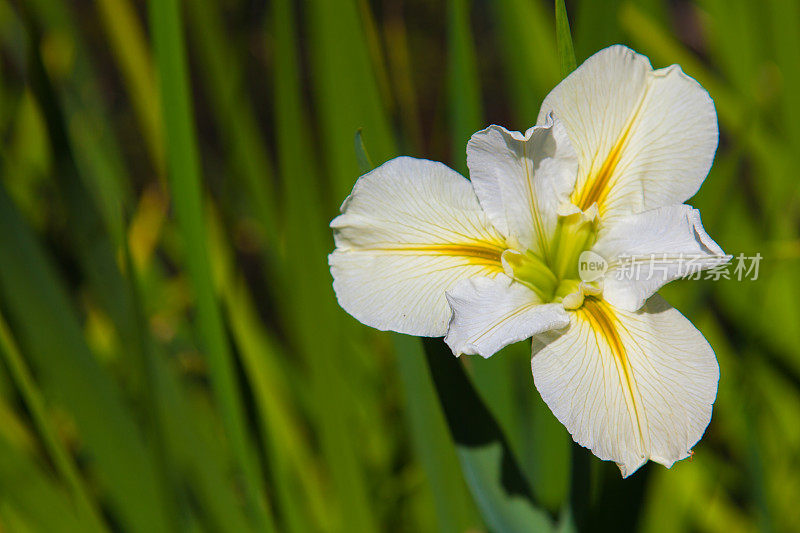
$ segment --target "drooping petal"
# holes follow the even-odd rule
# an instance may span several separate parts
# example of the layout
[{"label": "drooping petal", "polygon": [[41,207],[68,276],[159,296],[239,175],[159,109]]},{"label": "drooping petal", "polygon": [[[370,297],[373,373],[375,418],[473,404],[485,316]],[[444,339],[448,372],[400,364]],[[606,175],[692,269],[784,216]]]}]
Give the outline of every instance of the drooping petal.
[{"label": "drooping petal", "polygon": [[730,258],[705,231],[701,222],[699,211],[687,205],[680,204],[660,208],[621,218],[601,235],[593,250],[609,262],[609,268],[605,275],[603,283],[603,298],[614,306],[630,311],[638,310],[657,290],[668,282],[702,270],[726,263]]},{"label": "drooping petal", "polygon": [[719,368],[712,349],[701,333],[681,314],[656,295],[638,312],[632,313],[615,309],[606,303],[589,299],[580,310],[572,314],[569,328],[560,332],[545,333],[534,338],[532,365],[534,381],[545,402],[578,443],[588,448],[601,459],[615,461],[626,478],[649,459],[670,467],[674,462],[689,457],[692,447],[702,436],[710,420],[719,374]]},{"label": "drooping petal", "polygon": [[543,304],[531,289],[505,275],[500,275],[495,278],[475,278],[463,280],[446,293],[453,314],[445,341],[455,355],[468,354],[478,354],[484,357],[489,357],[508,344],[527,339],[536,334],[556,328],[563,328],[569,324],[569,317],[561,304]]},{"label": "drooping petal", "polygon": [[444,293],[459,280],[476,276],[492,277],[503,272],[499,256],[505,248],[503,237],[494,230],[480,206],[469,181],[441,163],[399,156],[360,178],[342,207],[342,214],[331,222],[337,248],[329,257],[334,289],[341,307],[363,323],[378,329],[425,336],[445,335],[451,312]]},{"label": "drooping petal", "polygon": [[537,123],[544,124],[551,112],[562,121],[579,157],[578,180],[571,200],[584,210],[597,201],[603,220],[677,203],[682,203],[695,194],[709,171],[718,144],[718,127],[714,105],[708,93],[676,65],[653,71],[648,59],[623,46],[616,45],[597,52],[558,85],[544,100]]},{"label": "drooping petal", "polygon": [[546,258],[546,247],[556,225],[558,207],[567,202],[574,187],[577,168],[577,157],[563,127],[557,118],[549,117],[542,125],[529,129],[524,135],[518,132],[511,132],[499,126],[492,126],[473,135],[467,144],[467,162],[470,172],[470,177],[481,204],[495,226],[502,234],[529,249],[541,252]]}]

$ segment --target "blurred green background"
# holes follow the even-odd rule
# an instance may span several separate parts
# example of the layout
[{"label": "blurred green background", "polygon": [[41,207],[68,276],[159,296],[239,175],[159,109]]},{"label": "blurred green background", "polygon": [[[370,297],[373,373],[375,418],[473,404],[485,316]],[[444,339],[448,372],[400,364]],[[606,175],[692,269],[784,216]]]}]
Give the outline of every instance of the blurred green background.
[{"label": "blurred green background", "polygon": [[376,165],[399,153],[443,161],[464,173],[466,139],[491,122],[523,131],[534,123],[540,102],[561,77],[553,2],[534,0],[217,0],[0,0],[0,531],[524,531],[529,530],[798,531],[800,490],[800,194],[800,4],[794,0],[578,0],[566,2],[578,63],[605,45],[621,42],[649,56],[655,67],[678,63],[709,90],[717,106],[722,137],[712,173],[691,203],[702,210],[705,227],[729,254],[763,255],[758,281],[679,281],[661,292],[705,333],[718,355],[722,375],[712,421],[693,458],[668,469],[650,463],[624,482],[617,468],[576,447],[536,394],[529,371],[530,343],[515,344],[487,361],[464,357],[468,379],[441,343],[371,331],[337,307],[325,258],[334,245],[327,225],[359,175],[356,130]]}]

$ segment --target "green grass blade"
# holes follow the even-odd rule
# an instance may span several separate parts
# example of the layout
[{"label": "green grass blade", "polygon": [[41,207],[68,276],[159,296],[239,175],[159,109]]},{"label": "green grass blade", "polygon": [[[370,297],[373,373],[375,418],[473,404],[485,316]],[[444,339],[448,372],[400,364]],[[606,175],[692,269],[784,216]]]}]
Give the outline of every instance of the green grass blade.
[{"label": "green grass blade", "polygon": [[410,49],[408,27],[403,15],[402,4],[391,4],[384,10],[383,21],[383,28],[390,81],[396,97],[397,107],[403,137],[401,146],[404,152],[416,153],[421,149],[423,137],[418,95],[415,88],[414,71]]},{"label": "green grass blade", "polygon": [[513,453],[500,428],[473,388],[461,364],[438,338],[424,341],[426,354],[436,388],[457,449],[467,482],[480,509],[490,529],[503,532],[550,531],[554,526],[546,512],[539,508],[533,500],[530,489]]},{"label": "green grass blade", "polygon": [[[151,385],[158,388],[151,394],[161,402],[159,409],[160,422],[170,461],[162,475],[168,476],[172,482],[184,482],[190,498],[182,492],[177,495],[179,515],[169,517],[180,529],[191,531],[189,520],[195,518],[217,531],[231,533],[257,531],[244,513],[239,492],[231,482],[229,473],[229,454],[219,441],[219,423],[215,413],[206,408],[206,398],[199,398],[174,376],[167,364],[165,354],[154,345],[152,354],[153,362]],[[197,502],[197,517],[190,514],[187,509],[187,498]]]},{"label": "green grass blade", "polygon": [[[292,265],[291,276],[283,285],[292,289],[287,310],[291,317],[290,329],[309,366],[315,421],[320,433],[321,444],[339,504],[341,517],[335,528],[369,532],[377,529],[361,462],[352,433],[347,430],[350,409],[355,409],[355,403],[348,399],[346,369],[355,370],[357,363],[352,353],[344,348],[345,337],[343,327],[335,306],[326,259],[330,240],[319,188],[318,171],[311,155],[305,148],[311,146],[307,134],[306,119],[300,95],[297,43],[291,2],[281,0],[274,2],[273,29],[276,44],[275,101],[278,163],[284,186],[283,194],[286,218],[286,264]],[[332,123],[323,140],[328,154],[337,161],[331,163],[338,175],[337,190],[348,189],[357,173],[350,134],[358,128],[352,126],[358,115],[344,117],[337,108],[337,98],[358,97],[358,91],[350,87],[348,95],[328,94],[323,104],[327,118]],[[326,53],[365,53],[361,50],[340,49],[340,44],[348,44],[359,31],[355,8],[350,2],[338,4],[331,14],[332,3],[323,2],[313,8],[323,11],[314,16],[328,15],[326,21],[315,21],[318,42],[327,42]],[[342,12],[348,17],[337,21],[337,41],[347,36],[344,43],[333,44],[332,24]],[[347,76],[338,75],[326,82],[335,85],[346,79],[352,82],[360,73],[356,71]],[[318,67],[324,76],[331,75],[327,63]],[[379,110],[379,97],[373,93],[375,111]],[[363,67],[368,73],[369,61],[363,55]],[[379,130],[368,129],[370,136],[379,134]],[[354,100],[341,105],[355,106]],[[312,323],[314,335],[307,330]],[[345,58],[331,58],[334,63]]]},{"label": "green grass blade", "polygon": [[377,25],[368,0],[356,0],[362,28],[364,41],[369,54],[371,70],[374,75],[381,100],[383,109],[391,113],[395,106],[392,91],[390,87],[388,72],[384,60],[384,53]]},{"label": "green grass blade", "polygon": [[135,302],[139,329],[139,349],[147,391],[146,403],[150,425],[150,432],[157,447],[160,472],[171,492],[170,507],[172,526],[182,530],[191,530],[190,520],[198,518],[191,515],[189,501],[198,502],[198,516],[219,531],[230,532],[241,532],[253,530],[245,515],[239,497],[229,477],[230,456],[222,447],[217,434],[220,425],[217,416],[206,405],[205,397],[201,398],[174,374],[174,370],[168,366],[169,359],[163,347],[153,339],[147,326],[146,309],[148,305],[143,279],[150,277],[152,293],[159,294],[164,290],[164,282],[154,265],[141,265],[143,271],[137,271],[130,250],[126,247],[126,264],[132,298]]},{"label": "green grass blade", "polygon": [[557,47],[552,29],[552,15],[548,13],[543,3],[526,0],[509,0],[501,2],[492,2],[492,6],[506,74],[505,78],[510,88],[510,94],[518,123],[509,127],[524,131],[535,123],[541,102],[545,96],[561,78]]},{"label": "green grass blade", "polygon": [[372,170],[374,167],[371,157],[370,157],[363,140],[362,129],[358,128],[354,137],[354,147],[359,168],[362,173],[366,173]]},{"label": "green grass blade", "polygon": [[168,141],[167,152],[167,173],[185,254],[186,263],[194,293],[197,315],[197,329],[201,346],[208,359],[211,381],[235,460],[236,475],[241,477],[249,510],[260,529],[275,530],[268,512],[260,469],[247,432],[230,347],[225,333],[212,279],[206,240],[208,234],[203,215],[200,174],[191,107],[179,6],[177,0],[157,0],[149,4],[161,90],[161,99],[164,116],[165,137]]},{"label": "green grass blade", "polygon": [[370,140],[370,149],[375,163],[379,165],[395,153],[394,144],[369,55],[367,42],[361,22],[356,0],[333,2],[326,0],[309,0],[305,1],[314,90],[318,113],[319,133],[327,171],[331,179],[332,207],[338,207],[339,203],[350,191],[359,173],[352,149],[350,133],[362,127]]},{"label": "green grass blade", "polygon": [[[78,176],[92,199],[115,246],[119,246],[122,235],[122,221],[118,205],[126,205],[130,195],[130,182],[126,175],[126,168],[112,125],[107,119],[110,114],[97,82],[97,76],[81,34],[72,14],[61,0],[33,0],[22,5],[28,23],[30,35],[41,42],[32,45],[37,52],[35,59],[47,67],[42,75],[52,87],[50,96],[41,103],[48,106],[51,99],[63,116],[65,143],[74,158],[74,164],[79,170]],[[54,39],[62,44],[55,46],[45,44]]]},{"label": "green grass blade", "polygon": [[122,403],[118,389],[96,362],[85,344],[80,327],[65,293],[52,268],[8,198],[4,190],[0,190],[0,290],[13,331],[34,372],[39,376],[48,402],[63,406],[74,419],[83,442],[92,457],[92,467],[112,509],[120,521],[133,531],[166,531],[166,520],[163,497],[151,457],[146,451],[140,434]]},{"label": "green grass blade", "polygon": [[555,0],[555,13],[556,39],[561,69],[562,78],[564,78],[576,68],[576,61],[572,38],[564,0]]},{"label": "green grass blade", "polygon": [[124,238],[122,251],[128,291],[130,296],[134,325],[135,346],[133,351],[140,365],[138,371],[145,390],[142,400],[145,406],[145,424],[153,442],[155,460],[162,485],[166,487],[164,503],[171,521],[170,526],[175,530],[180,523],[179,507],[182,494],[177,470],[171,466],[175,463],[170,455],[169,444],[167,436],[170,428],[165,413],[175,408],[164,395],[164,381],[160,367],[161,361],[157,353],[148,329],[144,298],[131,251],[129,238]]},{"label": "green grass blade", "polygon": [[798,183],[791,176],[800,163],[800,80],[800,72],[796,67],[796,59],[800,53],[800,28],[794,23],[800,16],[800,3],[784,0],[773,0],[767,4],[771,25],[770,35],[774,44],[773,53],[781,78],[781,94],[779,98],[783,128],[788,149],[785,167],[774,178],[775,185],[769,188],[767,195],[766,210],[773,215],[778,231],[790,238],[797,238],[796,225],[800,208],[795,201],[791,208],[793,212],[789,218],[785,214],[785,198],[797,197]]},{"label": "green grass blade", "polygon": [[462,172],[466,172],[466,162],[465,151],[467,142],[472,134],[482,127],[482,115],[481,94],[475,49],[471,34],[469,10],[466,0],[449,0],[448,8],[448,96],[451,148],[451,159],[454,167]]},{"label": "green grass blade", "polygon": [[269,469],[273,477],[276,497],[280,505],[283,529],[300,533],[307,531],[332,531],[330,500],[308,441],[304,438],[299,416],[292,402],[290,379],[285,365],[289,358],[269,332],[262,325],[249,289],[242,279],[235,272],[231,252],[225,242],[219,224],[214,224],[215,274],[224,302],[233,337],[239,351],[260,416],[260,427]]},{"label": "green grass blade", "polygon": [[[24,452],[14,447],[4,438],[0,438],[0,528],[8,527],[7,531],[16,531],[81,533],[87,531],[96,531],[94,522],[84,520],[82,516],[75,513],[72,503],[61,487],[54,483],[49,472]],[[23,524],[29,529],[16,529]]]},{"label": "green grass blade", "polygon": [[[121,194],[101,195],[108,202],[116,202],[115,208],[101,201],[92,193],[91,178],[86,177],[94,172],[103,172],[107,183],[127,183],[127,178],[122,171],[111,163],[112,157],[91,142],[92,138],[83,134],[91,129],[88,124],[83,123],[78,127],[68,121],[69,114],[53,83],[44,66],[45,57],[40,54],[32,54],[29,59],[32,87],[42,107],[50,145],[52,149],[55,170],[53,177],[55,188],[63,204],[65,217],[70,230],[63,237],[85,277],[88,291],[112,320],[122,343],[123,353],[135,340],[132,309],[117,262],[115,245],[121,245],[124,239],[120,207],[126,202]],[[36,39],[35,28],[31,27],[32,37]],[[110,187],[121,192],[121,187]],[[115,213],[109,217],[102,213]]]},{"label": "green grass blade", "polygon": [[454,533],[474,529],[479,522],[474,504],[467,490],[451,436],[437,398],[421,342],[408,336],[395,335],[393,339],[397,357],[399,373],[404,385],[406,410],[412,434],[412,440],[428,479],[433,495],[438,526],[437,531]]},{"label": "green grass blade", "polygon": [[254,391],[263,426],[262,437],[267,448],[265,452],[274,481],[276,499],[281,507],[284,530],[302,533],[309,531],[331,531],[330,501],[312,454],[297,425],[286,384],[286,374],[280,371],[276,361],[278,354],[275,345],[259,327],[257,314],[248,299],[248,288],[240,281],[226,280],[226,306],[235,338]]},{"label": "green grass blade", "polygon": [[753,24],[765,11],[759,5],[748,0],[703,0],[702,5],[714,18],[718,31],[709,32],[709,50],[726,79],[737,92],[749,100],[756,100],[758,86],[752,77],[765,57],[768,32],[763,31],[767,24]]},{"label": "green grass blade", "polygon": [[229,148],[228,163],[232,179],[240,185],[252,208],[252,215],[260,224],[266,240],[266,260],[271,267],[276,258],[274,253],[278,243],[278,218],[277,191],[273,179],[274,174],[271,161],[266,149],[267,143],[257,123],[254,106],[243,89],[245,80],[241,62],[231,42],[231,38],[226,34],[220,7],[206,0],[188,0],[186,4],[189,21],[188,27],[198,62],[203,65],[201,71],[215,120],[218,125],[223,145]]},{"label": "green grass blade", "polygon": [[800,4],[791,0],[772,0],[768,3],[770,18],[774,29],[775,51],[775,57],[783,77],[783,90],[781,96],[781,101],[784,111],[783,115],[786,130],[789,135],[789,140],[794,148],[792,152],[796,160],[800,159],[800,96],[800,72],[796,67],[796,59],[800,53],[800,27],[792,22],[800,19]]},{"label": "green grass blade", "polygon": [[[574,24],[570,29],[572,33],[576,58],[585,59],[601,49],[614,44],[624,42],[617,20],[617,14],[621,0],[607,0],[603,2],[586,2],[570,3],[574,7],[572,12]],[[558,0],[555,7],[558,7]]]},{"label": "green grass blade", "polygon": [[99,0],[96,4],[104,28],[119,68],[124,78],[128,94],[135,111],[153,166],[163,177],[164,167],[164,154],[163,131],[161,127],[161,112],[150,53],[141,23],[133,6],[128,0]]},{"label": "green grass blade", "polygon": [[0,314],[0,352],[22,398],[31,415],[37,430],[56,469],[69,487],[76,505],[93,530],[101,532],[106,530],[96,505],[90,496],[69,454],[51,426],[46,410],[44,399],[37,387],[13,338],[5,319]]}]

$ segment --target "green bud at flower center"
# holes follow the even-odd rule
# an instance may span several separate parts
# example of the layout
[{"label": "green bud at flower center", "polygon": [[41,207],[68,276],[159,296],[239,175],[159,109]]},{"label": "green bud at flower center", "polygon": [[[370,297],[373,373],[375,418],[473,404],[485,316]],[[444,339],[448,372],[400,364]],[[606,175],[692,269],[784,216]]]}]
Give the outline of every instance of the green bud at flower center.
[{"label": "green bud at flower center", "polygon": [[543,301],[547,302],[553,299],[559,281],[548,265],[537,255],[530,251],[523,253],[510,249],[504,251],[501,257],[507,273],[515,279],[531,288]]},{"label": "green bud at flower center", "polygon": [[[544,303],[562,302],[564,298],[579,292],[581,288],[578,263],[580,254],[594,245],[597,231],[597,218],[592,214],[580,212],[565,216],[560,216],[553,239],[547,244],[549,254],[545,257],[541,254],[531,250],[523,252],[511,249],[506,250],[501,256],[507,274],[532,289]],[[582,296],[578,301],[582,303]]]},{"label": "green bud at flower center", "polygon": [[597,217],[581,212],[560,217],[551,248],[553,252],[553,270],[558,279],[579,279],[579,257],[582,252],[591,248],[596,241],[597,225]]}]

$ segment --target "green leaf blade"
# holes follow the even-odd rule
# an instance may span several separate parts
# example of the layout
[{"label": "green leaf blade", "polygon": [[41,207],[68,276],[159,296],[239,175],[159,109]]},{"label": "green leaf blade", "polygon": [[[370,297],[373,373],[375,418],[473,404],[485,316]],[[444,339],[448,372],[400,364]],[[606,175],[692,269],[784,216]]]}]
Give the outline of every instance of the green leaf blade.
[{"label": "green leaf blade", "polygon": [[561,69],[562,78],[568,76],[577,66],[572,38],[564,0],[555,0],[556,38]]}]

